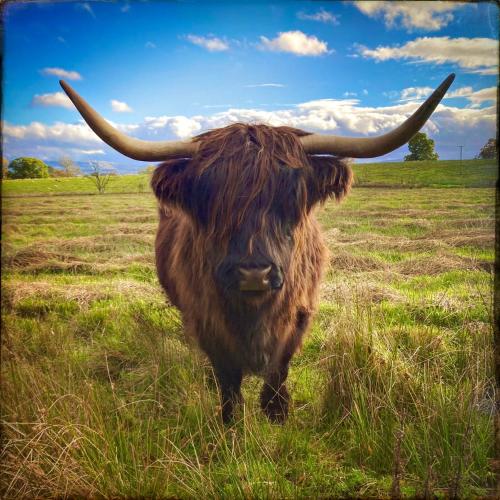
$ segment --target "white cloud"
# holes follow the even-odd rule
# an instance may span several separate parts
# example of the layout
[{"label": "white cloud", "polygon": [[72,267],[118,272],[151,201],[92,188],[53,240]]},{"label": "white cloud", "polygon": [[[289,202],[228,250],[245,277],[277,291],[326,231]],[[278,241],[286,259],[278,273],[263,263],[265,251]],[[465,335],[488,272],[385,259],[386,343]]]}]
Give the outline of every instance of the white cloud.
[{"label": "white cloud", "polygon": [[298,18],[304,20],[309,20],[321,22],[330,24],[335,25],[339,25],[339,17],[326,10],[322,8],[319,11],[313,14],[308,14],[300,11],[297,15]]},{"label": "white cloud", "polygon": [[[359,99],[321,99],[305,102],[286,109],[271,111],[256,109],[234,108],[209,115],[181,116],[153,116],[145,117],[141,124],[123,125],[109,122],[121,130],[137,137],[155,140],[157,135],[162,138],[186,138],[205,130],[216,128],[236,122],[266,123],[272,125],[288,125],[313,131],[319,131],[350,135],[362,135],[382,133],[400,124],[420,105],[416,102],[406,102],[384,107],[373,107],[361,106]],[[4,136],[14,139],[51,140],[78,145],[103,144],[85,123],[69,124],[58,122],[53,125],[46,125],[39,122],[33,122],[28,125],[13,125],[9,123],[4,123]],[[451,107],[440,103],[426,126],[433,131],[441,129],[440,120],[442,116],[453,116],[470,130],[478,123],[488,122],[494,130],[496,117],[495,106],[481,109]],[[493,98],[495,87],[473,92],[467,97],[483,102]],[[456,94],[465,94],[464,90]],[[454,130],[458,127],[452,126]]]},{"label": "white cloud", "polygon": [[157,48],[157,45],[154,43],[150,41],[147,41],[145,45],[146,48]]},{"label": "white cloud", "polygon": [[129,11],[131,7],[129,3],[125,3],[120,9],[121,12],[125,13]]},{"label": "white cloud", "polygon": [[346,97],[357,96],[357,93],[355,92],[349,92],[347,91],[343,93],[343,96]]},{"label": "white cloud", "polygon": [[[470,107],[476,108],[480,106],[484,103],[494,103],[496,106],[497,94],[497,87],[489,87],[471,93],[467,95],[464,92],[464,95],[450,95],[450,97],[466,97],[471,103]],[[466,91],[470,89],[470,87],[466,87],[458,90],[464,90]]]},{"label": "white cloud", "polygon": [[[417,109],[419,103],[409,102],[383,107],[365,107],[360,105],[359,99],[321,99],[302,103],[287,109],[272,111],[256,109],[233,108],[206,116],[199,115],[188,118],[180,116],[174,117],[165,116],[155,117],[146,117],[143,124],[135,131],[134,135],[151,138],[155,136],[185,138],[202,131],[224,126],[236,122],[266,123],[274,126],[287,125],[312,131],[345,135],[364,135],[382,133],[400,125],[407,117]],[[427,125],[425,130],[437,133],[441,129],[440,118],[445,112],[457,118],[458,122],[464,125],[470,130],[478,124],[487,125],[494,131],[496,115],[494,107],[479,110],[468,108],[453,108],[440,104]],[[448,121],[447,125],[450,130],[456,131],[456,127]]]},{"label": "white cloud", "polygon": [[284,84],[274,83],[263,83],[261,84],[255,84],[245,85],[245,87],[250,88],[269,87],[282,88],[286,86]]},{"label": "white cloud", "polygon": [[374,59],[376,61],[399,60],[411,60],[418,63],[431,63],[438,64],[453,63],[467,71],[482,74],[496,74],[498,70],[498,41],[490,38],[475,38],[421,37],[400,46],[389,47],[385,46],[380,46],[375,49],[370,49],[363,46],[356,46],[362,57]]},{"label": "white cloud", "polygon": [[434,89],[431,87],[410,87],[402,90],[400,96],[400,101],[418,100],[426,97],[430,95]]},{"label": "white cloud", "polygon": [[57,38],[57,42],[58,41],[61,43],[67,43],[66,41],[62,36],[58,36]]},{"label": "white cloud", "polygon": [[[432,93],[434,89],[431,87],[411,87],[401,90],[399,102],[412,101],[424,99],[428,97]],[[460,97],[470,97],[474,93],[472,87],[468,86],[469,87],[461,87],[450,92],[447,92],[444,98],[445,99],[455,98]],[[396,93],[391,94],[394,96]]]},{"label": "white cloud", "polygon": [[64,78],[70,80],[81,80],[82,78],[81,74],[76,71],[69,71],[61,68],[53,67],[46,67],[39,71],[44,75],[49,76],[56,76],[60,78]]},{"label": "white cloud", "polygon": [[74,107],[72,103],[65,93],[61,92],[52,93],[42,94],[41,95],[37,94],[33,97],[32,104],[36,105],[47,106],[57,106],[64,107],[70,109]]},{"label": "white cloud", "polygon": [[171,117],[167,116],[159,116],[157,117],[145,117],[144,121],[143,128],[157,135],[158,130],[165,129],[176,137],[179,138],[185,138],[190,137],[201,131],[202,127],[201,123],[202,119],[201,115],[190,118],[183,116],[175,116]]},{"label": "white cloud", "polygon": [[36,151],[36,156],[44,160],[54,160],[61,157],[69,155],[76,158],[90,156],[101,155],[105,155],[105,151],[102,149],[83,149],[72,147],[49,146],[43,145],[38,145],[35,147]]},{"label": "white cloud", "polygon": [[229,50],[229,44],[225,41],[219,38],[212,36],[207,37],[194,35],[187,35],[185,38],[190,42],[194,44],[202,47],[211,52],[224,51]]},{"label": "white cloud", "polygon": [[[208,130],[228,125],[235,122],[264,123],[274,126],[286,125],[313,132],[352,136],[366,136],[384,133],[398,126],[419,107],[419,103],[410,101],[379,107],[363,106],[358,98],[342,99],[319,99],[273,111],[251,108],[232,108],[204,115],[184,116],[150,116],[135,124],[110,123],[126,133],[145,140],[184,139]],[[476,154],[489,137],[494,137],[496,128],[496,108],[494,99],[496,88],[492,87],[474,91],[467,87],[462,87],[451,92],[437,108],[423,129],[435,139],[438,148],[448,148],[450,158],[456,151],[456,144],[465,144],[467,150]],[[28,125],[16,125],[4,122],[4,146],[7,157],[32,155],[37,146],[54,147],[75,151],[81,156],[97,154],[100,149],[107,155],[113,155],[108,147],[104,147],[102,142],[85,123],[69,124],[60,122],[50,125],[34,122]],[[456,97],[466,97],[472,104],[466,108],[458,108],[447,104]],[[424,93],[421,89],[426,87],[413,87],[411,91],[405,88],[407,97]],[[474,103],[484,103],[493,102],[490,106],[477,109]],[[401,95],[404,91],[398,91],[397,96]],[[399,158],[404,154],[395,153]],[[102,155],[106,159],[113,157]]]},{"label": "white cloud", "polygon": [[28,125],[12,125],[5,121],[3,131],[5,137],[34,141],[40,140],[45,141],[54,141],[65,144],[84,144],[95,145],[102,144],[102,142],[88,126],[82,123],[72,124],[57,122],[52,125],[48,125],[38,122],[33,122]]},{"label": "white cloud", "polygon": [[448,25],[454,18],[452,11],[464,7],[465,3],[434,1],[430,2],[424,1],[357,1],[353,3],[361,12],[371,17],[383,17],[386,27],[390,28],[401,26],[409,30],[418,29],[428,31],[436,31]]},{"label": "white cloud", "polygon": [[[455,89],[446,93],[443,100],[458,98],[464,98],[470,101],[470,107],[478,107],[482,104],[496,102],[497,96],[497,90],[495,86],[474,91],[472,87],[467,86]],[[428,97],[432,93],[434,89],[430,87],[411,87],[401,90],[399,97],[399,102],[420,101]],[[385,95],[391,94],[391,97],[395,97],[397,93],[396,92],[392,92]]]},{"label": "white cloud", "polygon": [[74,152],[78,154],[89,155],[103,155],[105,154],[104,150],[100,149],[91,149],[87,150],[81,149],[73,149]]},{"label": "white cloud", "polygon": [[326,42],[320,40],[316,37],[307,35],[300,31],[280,32],[277,37],[271,40],[264,36],[260,37],[261,43],[258,47],[262,50],[266,50],[278,52],[287,52],[302,56],[317,56],[329,52],[328,47]]},{"label": "white cloud", "polygon": [[186,138],[191,136],[195,134],[201,130],[201,125],[195,120],[182,116],[178,116],[173,118],[170,122],[170,128],[175,135],[180,138]]},{"label": "white cloud", "polygon": [[129,112],[133,111],[132,109],[127,103],[112,99],[110,102],[113,111],[122,113],[125,112]]},{"label": "white cloud", "polygon": [[472,74],[489,75],[495,76],[498,75],[498,66],[495,67],[485,68],[474,70],[468,70],[467,72]]},{"label": "white cloud", "polygon": [[77,7],[82,10],[89,13],[93,18],[96,18],[96,16],[90,4],[86,2],[85,3],[81,3],[77,4]]},{"label": "white cloud", "polygon": [[[462,87],[455,89],[451,92],[447,92],[444,98],[445,99],[453,98],[466,97],[470,97],[474,92],[472,88],[473,87],[468,86],[466,87]],[[483,91],[478,91],[481,92]]]}]

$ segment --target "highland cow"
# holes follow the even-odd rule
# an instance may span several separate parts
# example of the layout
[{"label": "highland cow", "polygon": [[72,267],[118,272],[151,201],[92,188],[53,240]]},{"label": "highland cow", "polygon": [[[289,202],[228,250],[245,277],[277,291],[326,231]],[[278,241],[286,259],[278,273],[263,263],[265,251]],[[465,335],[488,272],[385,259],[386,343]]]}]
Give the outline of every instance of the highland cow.
[{"label": "highland cow", "polygon": [[159,202],[159,227],[156,239],[156,265],[160,282],[171,301],[181,311],[186,334],[195,340],[210,360],[220,389],[223,421],[228,422],[232,416],[235,403],[242,401],[240,389],[244,374],[257,374],[264,378],[260,401],[262,409],[272,421],[283,422],[288,415],[289,397],[285,384],[291,358],[300,346],[315,309],[321,275],[327,252],[314,212],[317,205],[331,197],[340,200],[349,192],[353,173],[344,157],[372,157],[385,154],[406,143],[424,125],[455,77],[451,74],[416,112],[395,130],[381,136],[370,138],[352,138],[312,134],[294,128],[259,125],[236,124],[204,133],[188,141],[167,141],[152,143],[125,136],[102,118],[64,81],[61,85],[92,129],[107,143],[127,156],[146,161],[167,160],[158,166],[152,178],[152,188]]}]

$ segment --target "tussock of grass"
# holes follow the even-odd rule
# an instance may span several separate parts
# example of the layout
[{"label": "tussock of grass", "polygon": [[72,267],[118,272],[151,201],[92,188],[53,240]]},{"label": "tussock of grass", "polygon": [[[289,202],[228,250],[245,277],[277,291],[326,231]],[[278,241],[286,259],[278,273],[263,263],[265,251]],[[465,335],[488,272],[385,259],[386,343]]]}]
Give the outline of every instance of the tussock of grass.
[{"label": "tussock of grass", "polygon": [[[332,333],[325,347],[324,365],[330,378],[324,396],[325,412],[335,429],[331,438],[342,441],[349,455],[369,467],[386,472],[392,465],[396,431],[403,431],[402,460],[406,474],[424,477],[430,466],[442,485],[452,485],[459,463],[462,471],[462,480],[488,475],[488,463],[483,454],[485,447],[491,449],[490,433],[493,416],[491,397],[494,387],[491,344],[482,336],[474,336],[462,329],[440,333],[435,327],[422,325],[417,328],[399,327],[386,332],[378,312],[361,307],[356,303],[342,307],[331,326]],[[490,373],[486,380],[483,373]]]},{"label": "tussock of grass", "polygon": [[390,301],[396,303],[401,302],[406,300],[404,296],[390,287],[386,286],[382,286],[378,283],[372,281],[364,280],[361,282],[353,282],[348,283],[340,281],[336,283],[326,282],[321,285],[321,300],[338,304],[352,303],[357,302],[366,304],[379,303],[383,301]]},{"label": "tussock of grass", "polygon": [[493,261],[472,257],[463,256],[445,250],[441,250],[431,254],[425,252],[415,253],[406,252],[388,253],[373,252],[369,253],[357,253],[343,249],[334,249],[330,258],[330,273],[336,273],[340,271],[354,273],[364,273],[375,272],[379,275],[384,272],[393,276],[397,273],[406,276],[427,275],[432,276],[455,270],[482,270],[489,273],[493,273]]},{"label": "tussock of grass", "polygon": [[434,234],[429,234],[424,238],[417,238],[405,236],[394,236],[378,234],[367,231],[360,233],[343,233],[336,228],[330,230],[325,234],[327,243],[333,248],[348,251],[352,248],[360,246],[365,250],[389,250],[409,252],[414,251],[434,251],[451,247],[455,247],[468,246],[480,248],[492,248],[494,241],[494,234],[492,230],[488,231],[481,231],[481,234],[471,234],[471,228],[464,233],[458,235],[456,231],[449,232],[442,229]]},{"label": "tussock of grass", "polygon": [[493,263],[471,258],[463,257],[451,254],[441,252],[431,256],[421,256],[398,263],[395,267],[396,271],[404,275],[435,275],[450,271],[457,269],[466,270],[464,269],[475,270],[480,269],[489,272],[493,270]]},{"label": "tussock of grass", "polygon": [[70,255],[66,254],[43,250],[36,247],[29,248],[29,247],[17,252],[7,260],[7,264],[10,268],[22,270],[24,272],[37,272],[41,271],[50,272],[60,272],[64,271],[73,272],[86,272],[92,269],[90,265],[75,258]]},{"label": "tussock of grass", "polygon": [[34,299],[41,303],[45,302],[49,304],[58,301],[76,303],[80,309],[85,309],[91,306],[95,301],[108,300],[118,297],[133,302],[139,298],[153,302],[165,303],[165,297],[156,286],[131,280],[114,280],[110,282],[97,282],[89,284],[55,284],[47,281],[29,282],[16,280],[4,285],[2,292],[2,306],[10,311],[16,311],[20,304],[26,304]]},{"label": "tussock of grass", "polygon": [[156,222],[148,224],[144,223],[138,224],[134,226],[123,224],[118,224],[114,230],[117,234],[121,234],[126,235],[124,234],[142,235],[149,234],[154,237],[157,225]]},{"label": "tussock of grass", "polygon": [[347,270],[359,272],[362,271],[369,271],[385,269],[386,265],[382,262],[379,261],[368,255],[357,255],[351,252],[345,251],[341,252],[334,252],[330,259],[330,268],[337,270]]},{"label": "tussock of grass", "polygon": [[[79,241],[75,242],[61,242],[56,245],[49,243],[48,248],[58,247],[65,251],[64,253],[46,249],[42,246],[36,246],[24,248],[4,258],[5,266],[20,273],[29,274],[54,273],[67,273],[96,275],[107,273],[115,275],[120,272],[124,273],[141,274],[147,279],[154,274],[154,260],[153,255],[131,254],[130,250],[118,249],[114,246],[103,242],[85,243]],[[127,248],[136,250],[134,242],[127,241]],[[71,253],[70,248],[74,252],[77,247],[82,253]]]}]

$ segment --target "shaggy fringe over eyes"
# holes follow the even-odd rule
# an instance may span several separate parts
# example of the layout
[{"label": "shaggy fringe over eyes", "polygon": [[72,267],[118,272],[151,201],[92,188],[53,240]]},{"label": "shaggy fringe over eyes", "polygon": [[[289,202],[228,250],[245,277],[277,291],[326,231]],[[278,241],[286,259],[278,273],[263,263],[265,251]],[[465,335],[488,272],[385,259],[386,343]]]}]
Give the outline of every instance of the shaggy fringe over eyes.
[{"label": "shaggy fringe over eyes", "polygon": [[221,243],[226,243],[233,234],[245,224],[245,231],[251,234],[256,234],[261,230],[273,204],[286,203],[293,197],[300,215],[307,211],[307,187],[304,182],[298,184],[294,193],[286,168],[295,169],[310,166],[298,137],[306,133],[289,127],[272,127],[264,125],[252,125],[237,123],[224,128],[218,129],[199,135],[195,140],[200,142],[198,153],[193,159],[199,177],[205,174],[211,178],[212,186],[217,188],[209,204],[210,210],[207,228],[210,236],[215,236]]},{"label": "shaggy fringe over eyes", "polygon": [[179,205],[193,213],[196,219],[206,221],[207,236],[216,238],[223,246],[244,225],[248,234],[256,234],[261,231],[272,206],[293,207],[299,218],[303,218],[314,204],[333,194],[338,201],[348,192],[352,179],[350,167],[344,160],[333,157],[307,156],[299,139],[309,133],[289,127],[275,127],[238,123],[201,134],[193,139],[199,146],[197,153],[190,159],[168,161],[159,166],[153,176],[151,183],[157,197],[165,202]]}]

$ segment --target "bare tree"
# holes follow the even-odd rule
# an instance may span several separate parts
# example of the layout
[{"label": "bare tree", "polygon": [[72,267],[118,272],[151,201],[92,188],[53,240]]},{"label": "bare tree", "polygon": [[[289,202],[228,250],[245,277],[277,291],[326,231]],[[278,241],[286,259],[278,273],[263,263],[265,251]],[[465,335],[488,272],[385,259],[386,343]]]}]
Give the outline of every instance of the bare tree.
[{"label": "bare tree", "polygon": [[89,162],[91,170],[91,172],[88,177],[93,182],[97,189],[100,194],[104,193],[110,180],[113,175],[116,175],[116,171],[109,162],[101,161],[96,161],[94,160]]},{"label": "bare tree", "polygon": [[69,156],[62,156],[58,161],[59,165],[61,165],[63,169],[64,175],[66,177],[75,177],[83,174],[82,173],[81,170]]}]

